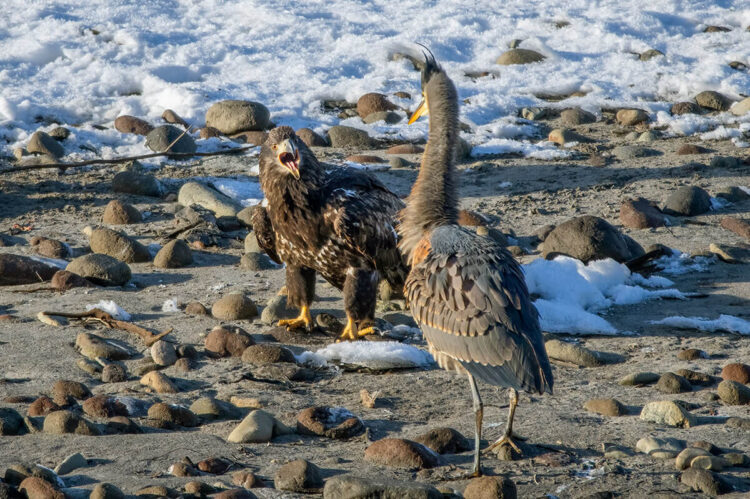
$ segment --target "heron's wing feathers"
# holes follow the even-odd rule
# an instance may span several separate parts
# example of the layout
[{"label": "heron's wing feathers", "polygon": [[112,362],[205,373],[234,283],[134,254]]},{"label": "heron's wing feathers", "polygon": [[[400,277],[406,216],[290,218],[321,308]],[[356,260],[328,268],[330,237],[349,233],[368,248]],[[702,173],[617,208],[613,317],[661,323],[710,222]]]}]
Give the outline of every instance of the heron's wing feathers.
[{"label": "heron's wing feathers", "polygon": [[273,227],[267,211],[265,207],[259,205],[252,211],[251,221],[254,233],[259,245],[274,262],[281,264],[281,260],[277,253],[276,248],[275,235]]},{"label": "heron's wing feathers", "polygon": [[470,372],[480,379],[493,384],[541,392],[552,391],[552,376],[539,325],[537,312],[530,300],[520,267],[503,248],[493,245],[484,248],[480,247],[470,252],[436,253],[433,247],[422,261],[414,265],[406,284],[406,292],[413,314],[421,326],[426,339],[434,348],[455,358]]}]

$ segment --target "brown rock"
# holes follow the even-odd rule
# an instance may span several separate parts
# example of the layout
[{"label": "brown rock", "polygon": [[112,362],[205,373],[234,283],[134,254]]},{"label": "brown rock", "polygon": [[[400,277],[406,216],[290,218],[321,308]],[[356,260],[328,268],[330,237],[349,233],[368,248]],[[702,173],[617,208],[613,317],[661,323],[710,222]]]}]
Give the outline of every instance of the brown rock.
[{"label": "brown rock", "polygon": [[631,126],[636,125],[640,123],[648,121],[648,115],[645,111],[638,109],[620,109],[616,115],[616,119],[618,123],[624,126]]},{"label": "brown rock", "polygon": [[365,460],[372,463],[379,465],[398,468],[417,469],[431,468],[437,466],[439,462],[437,455],[422,445],[409,440],[394,438],[385,438],[375,442],[368,447],[365,452]]},{"label": "brown rock", "polygon": [[232,320],[251,319],[259,314],[254,302],[249,298],[243,294],[239,293],[233,293],[223,297],[213,304],[211,311],[213,316],[218,319],[225,320]]},{"label": "brown rock", "polygon": [[666,218],[658,208],[656,203],[641,197],[634,199],[625,199],[621,205],[620,212],[620,220],[623,225],[630,228],[641,229],[656,227],[662,227],[666,225]]},{"label": "brown rock", "polygon": [[218,137],[222,135],[220,131],[213,127],[204,127],[199,130],[199,135],[201,139],[206,139],[214,137]]},{"label": "brown rock", "polygon": [[384,159],[377,156],[371,155],[358,154],[354,155],[351,155],[344,159],[347,161],[364,164],[372,164],[385,163]]},{"label": "brown rock", "polygon": [[692,102],[679,102],[672,105],[671,110],[671,115],[696,114],[701,114],[702,112],[701,108],[696,104]]},{"label": "brown rock", "polygon": [[80,400],[85,399],[91,396],[90,390],[83,383],[67,380],[59,380],[53,385],[52,390],[53,399],[56,404],[63,406],[73,402],[77,399]]},{"label": "brown rock", "polygon": [[172,405],[160,402],[152,405],[148,410],[148,416],[150,419],[162,421],[179,426],[190,427],[194,427],[198,425],[199,421],[197,416],[191,411],[180,406]]},{"label": "brown rock", "polygon": [[246,470],[240,470],[242,471],[237,471],[232,474],[232,483],[245,488],[248,489],[256,487],[262,487],[262,482],[258,478],[252,471]]},{"label": "brown rock", "polygon": [[367,93],[360,97],[357,103],[357,112],[361,118],[365,118],[372,113],[384,111],[391,111],[397,109],[395,105],[389,101],[385,95],[378,93]]},{"label": "brown rock", "polygon": [[54,267],[25,256],[4,253],[0,255],[0,285],[31,284],[50,280],[58,269]]},{"label": "brown rock", "polygon": [[518,48],[514,48],[507,51],[500,55],[495,64],[504,65],[514,65],[540,62],[544,60],[545,56],[535,51],[527,49]]},{"label": "brown rock", "polygon": [[680,351],[677,355],[678,359],[683,360],[695,360],[708,358],[708,354],[701,350],[693,348],[687,348],[689,349],[684,349]]},{"label": "brown rock", "polygon": [[231,461],[221,457],[210,457],[197,463],[197,468],[203,472],[218,475],[226,473],[235,464]]},{"label": "brown rock", "polygon": [[514,482],[506,478],[498,476],[487,476],[472,479],[467,486],[463,494],[464,499],[516,499],[517,495],[517,490]]},{"label": "brown rock", "polygon": [[48,397],[44,396],[40,396],[29,406],[27,414],[31,417],[41,416],[45,416],[50,413],[61,409],[61,407]]},{"label": "brown rock", "polygon": [[59,435],[73,433],[80,435],[99,435],[100,433],[97,427],[72,412],[65,410],[53,411],[45,417],[43,425],[43,432],[49,434],[54,434]]},{"label": "brown rock", "polygon": [[139,434],[144,433],[140,426],[127,417],[121,416],[116,416],[109,419],[106,426],[108,432],[115,434]]},{"label": "brown rock", "polygon": [[559,129],[554,129],[549,133],[548,138],[549,141],[557,144],[562,145],[572,142],[591,142],[588,138],[583,136],[572,130],[564,128],[557,128]]},{"label": "brown rock", "polygon": [[168,377],[159,371],[152,371],[147,373],[140,379],[140,384],[148,386],[158,393],[177,393],[178,389]]},{"label": "brown rock", "polygon": [[730,32],[731,28],[723,26],[709,25],[704,29],[704,33],[726,32]]},{"label": "brown rock", "polygon": [[704,91],[695,96],[695,100],[698,105],[704,108],[716,111],[725,111],[729,109],[732,103],[732,101],[718,92],[712,91]]},{"label": "brown rock", "polygon": [[244,131],[239,133],[231,135],[231,139],[232,138],[251,145],[258,146],[262,145],[266,140],[268,136],[267,132],[261,131]]},{"label": "brown rock", "polygon": [[611,399],[591,399],[586,402],[583,407],[587,411],[606,416],[621,416],[627,414],[625,406],[617,400],[609,398]]},{"label": "brown rock", "polygon": [[443,428],[435,428],[415,438],[414,441],[421,444],[439,454],[452,454],[464,452],[472,449],[472,443],[454,428],[441,427]]},{"label": "brown rock", "polygon": [[70,252],[67,246],[63,243],[57,240],[45,238],[42,238],[38,245],[35,246],[36,253],[49,258],[64,259],[70,256]]},{"label": "brown rock", "polygon": [[242,354],[242,361],[254,364],[270,364],[279,362],[296,363],[295,358],[291,351],[286,348],[274,344],[262,343],[248,346]]},{"label": "brown rock", "polygon": [[399,154],[420,154],[424,152],[424,148],[420,146],[413,144],[408,143],[406,144],[400,144],[392,146],[385,151],[388,155]]},{"label": "brown rock", "polygon": [[219,493],[212,496],[213,499],[256,499],[255,495],[243,489],[230,489]]},{"label": "brown rock", "polygon": [[83,412],[90,417],[103,419],[118,416],[128,416],[128,411],[124,404],[112,398],[105,395],[96,395],[85,400],[82,405]]},{"label": "brown rock", "polygon": [[716,381],[714,377],[707,374],[687,369],[680,369],[675,371],[675,375],[676,374],[688,380],[691,385],[704,386],[708,386],[713,385]]},{"label": "brown rock", "polygon": [[[731,231],[740,236],[746,239],[750,240],[750,224],[744,220],[732,217],[724,217],[720,222],[721,227],[727,230]],[[3,275],[0,271],[0,276]],[[2,277],[0,277],[1,281]],[[1,262],[0,265],[1,268]]]},{"label": "brown rock", "polygon": [[151,260],[151,254],[145,246],[124,234],[107,228],[96,228],[91,230],[90,235],[90,242],[91,250],[95,253],[107,255],[126,263],[143,262],[147,262]]},{"label": "brown rock", "polygon": [[64,149],[53,137],[42,131],[38,131],[33,133],[28,143],[26,148],[29,153],[34,153],[42,155],[43,158],[48,158],[52,160],[51,162],[54,163],[56,159],[62,157],[65,153]]},{"label": "brown rock", "polygon": [[111,484],[107,483],[98,483],[93,489],[88,499],[124,499],[125,496],[121,490],[117,487]]},{"label": "brown rock", "polygon": [[174,239],[165,245],[159,250],[154,258],[154,266],[158,268],[180,268],[192,264],[193,260],[192,251],[184,240],[180,239]]},{"label": "brown rock", "polygon": [[488,221],[484,216],[477,212],[469,210],[461,209],[458,214],[458,224],[464,226],[474,226],[472,227],[487,225]]},{"label": "brown rock", "polygon": [[564,125],[567,126],[574,126],[582,124],[594,123],[597,117],[593,114],[583,110],[580,108],[570,108],[562,111],[560,116]]},{"label": "brown rock", "polygon": [[301,128],[295,132],[296,134],[303,143],[309,147],[328,147],[329,145],[325,138],[309,128]]},{"label": "brown rock", "polygon": [[201,473],[194,467],[189,464],[182,462],[178,462],[171,465],[168,469],[168,471],[171,475],[179,477],[186,477],[197,476]]},{"label": "brown rock", "polygon": [[125,368],[121,364],[112,363],[104,366],[102,370],[101,377],[102,382],[107,383],[116,383],[120,382],[127,381],[128,377]]},{"label": "brown rock", "polygon": [[342,408],[320,407],[310,407],[301,411],[297,417],[297,430],[299,434],[308,435],[323,436],[334,439],[346,439],[364,432],[364,427],[360,419],[347,410]]},{"label": "brown rock", "polygon": [[133,206],[118,200],[112,200],[106,205],[102,218],[102,222],[108,224],[117,225],[132,224],[142,222],[142,217],[140,212]]},{"label": "brown rock", "polygon": [[65,495],[59,491],[49,482],[39,477],[26,477],[21,483],[18,490],[25,494],[26,499],[64,499]]},{"label": "brown rock", "polygon": [[296,492],[309,492],[323,487],[323,480],[320,474],[320,469],[314,464],[302,459],[297,459],[282,466],[276,473],[274,479],[274,487],[278,490],[282,490]]},{"label": "brown rock", "polygon": [[609,257],[619,262],[624,262],[644,254],[643,248],[634,240],[621,232],[606,221],[600,218],[592,216],[583,216],[574,218],[564,222],[553,229],[544,240],[543,253],[545,259],[556,253],[565,254],[578,259],[586,263],[590,261]]},{"label": "brown rock", "polygon": [[702,147],[695,144],[683,144],[676,152],[677,155],[687,155],[704,154],[708,152],[708,150]]},{"label": "brown rock", "polygon": [[189,124],[177,114],[177,113],[170,109],[166,109],[162,115],[162,119],[168,123],[173,124],[178,124],[184,127],[189,127]]},{"label": "brown rock", "polygon": [[731,363],[722,368],[721,375],[722,379],[734,381],[742,384],[746,384],[750,383],[750,365],[739,363]]},{"label": "brown rock", "polygon": [[84,287],[93,288],[97,287],[94,283],[74,273],[64,270],[60,270],[54,274],[51,280],[51,286],[59,291],[68,290],[77,287]]},{"label": "brown rock", "polygon": [[723,402],[729,405],[745,405],[750,404],[750,388],[749,388],[743,384],[729,380],[724,380],[717,386],[717,393]]},{"label": "brown rock", "polygon": [[241,357],[246,348],[255,344],[253,338],[245,331],[241,328],[228,326],[215,326],[205,339],[205,350],[218,357],[225,357],[229,356],[236,357]]},{"label": "brown rock", "polygon": [[121,115],[114,122],[114,126],[116,130],[122,133],[128,133],[141,135],[145,136],[155,128],[152,125],[146,121],[136,117],[128,115]]},{"label": "brown rock", "polygon": [[184,310],[186,314],[191,315],[209,315],[209,311],[204,305],[199,302],[195,301],[196,302],[191,302],[187,304]]},{"label": "brown rock", "polygon": [[689,381],[685,378],[679,375],[669,372],[662,375],[659,379],[656,385],[656,389],[664,393],[674,394],[692,391],[692,387]]}]

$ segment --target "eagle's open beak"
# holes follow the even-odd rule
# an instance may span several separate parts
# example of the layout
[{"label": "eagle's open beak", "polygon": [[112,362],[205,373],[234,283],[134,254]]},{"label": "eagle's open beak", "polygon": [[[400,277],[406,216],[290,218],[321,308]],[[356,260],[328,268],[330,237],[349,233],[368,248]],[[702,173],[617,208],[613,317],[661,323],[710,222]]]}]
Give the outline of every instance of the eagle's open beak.
[{"label": "eagle's open beak", "polygon": [[300,172],[299,168],[300,158],[298,149],[290,139],[288,139],[279,144],[278,150],[278,156],[277,156],[279,163],[288,169],[296,179],[300,179]]},{"label": "eagle's open beak", "polygon": [[428,107],[427,102],[425,97],[421,102],[410,118],[408,124],[410,125],[416,121],[422,116],[428,113]]}]

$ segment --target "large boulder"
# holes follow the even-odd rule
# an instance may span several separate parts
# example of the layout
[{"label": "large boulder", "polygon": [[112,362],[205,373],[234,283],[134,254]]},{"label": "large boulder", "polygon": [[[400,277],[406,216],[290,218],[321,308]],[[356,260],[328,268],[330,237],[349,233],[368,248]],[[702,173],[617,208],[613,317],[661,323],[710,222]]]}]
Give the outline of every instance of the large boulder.
[{"label": "large boulder", "polygon": [[580,260],[586,263],[595,260],[610,258],[622,263],[644,254],[644,250],[636,241],[629,237],[601,218],[588,215],[571,219],[559,225],[548,235],[543,244],[543,256],[547,258],[554,253],[564,254]]},{"label": "large boulder", "polygon": [[215,128],[224,134],[230,135],[245,131],[256,130],[263,130],[268,128],[270,120],[270,114],[268,110],[264,105],[257,102],[238,100],[225,100],[213,104],[208,110],[206,114],[206,126]]},{"label": "large boulder", "polygon": [[58,270],[57,268],[25,256],[10,254],[0,254],[0,285],[12,285],[38,283],[40,280],[49,281]]},{"label": "large boulder", "polygon": [[366,149],[374,146],[374,142],[365,131],[356,128],[340,125],[331,127],[328,131],[328,135],[332,147],[341,148],[362,148]]},{"label": "large boulder", "polygon": [[94,228],[89,233],[91,251],[97,253],[108,255],[126,263],[147,262],[151,260],[151,254],[145,246],[126,235],[116,231],[106,228]]},{"label": "large boulder", "polygon": [[127,283],[131,277],[131,271],[128,265],[108,255],[93,253],[76,258],[68,264],[65,270],[79,275],[97,284],[108,286],[121,286]]},{"label": "large boulder", "polygon": [[170,153],[184,153],[191,154],[196,152],[197,146],[192,137],[187,133],[172,125],[162,125],[149,132],[146,137],[146,146],[155,152],[167,152],[167,147]]},{"label": "large boulder", "polygon": [[197,182],[186,182],[180,189],[178,195],[178,202],[182,205],[187,207],[196,204],[214,213],[217,217],[226,216],[235,217],[238,212],[242,210],[242,206],[232,199],[216,190]]},{"label": "large boulder", "polygon": [[694,186],[681,186],[668,197],[663,208],[663,212],[675,216],[690,216],[699,215],[708,212],[711,208],[711,200],[709,195],[704,189]]}]

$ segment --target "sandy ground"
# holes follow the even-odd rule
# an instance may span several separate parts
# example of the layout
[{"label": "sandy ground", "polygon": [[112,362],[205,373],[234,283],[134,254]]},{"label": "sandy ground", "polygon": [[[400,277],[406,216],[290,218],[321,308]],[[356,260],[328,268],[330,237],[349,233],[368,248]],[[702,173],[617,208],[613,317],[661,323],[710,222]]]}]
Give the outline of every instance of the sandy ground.
[{"label": "sandy ground", "polygon": [[[149,355],[139,341],[126,333],[90,326],[48,327],[33,319],[40,309],[82,311],[85,304],[112,299],[133,315],[131,320],[154,331],[174,327],[173,340],[202,348],[204,334],[220,322],[210,317],[161,312],[162,302],[175,297],[181,304],[197,300],[208,306],[229,291],[245,291],[261,306],[283,286],[284,270],[239,271],[243,232],[238,232],[227,247],[194,252],[195,264],[179,270],[159,270],[148,264],[132,264],[134,287],[21,294],[8,287],[0,288],[0,312],[18,316],[17,321],[0,321],[0,396],[48,394],[56,379],[71,379],[86,383],[95,394],[119,394],[188,405],[200,396],[213,395],[227,399],[233,395],[260,398],[266,409],[293,426],[298,411],[312,405],[345,406],[362,418],[369,432],[347,441],[289,435],[267,444],[230,445],[225,438],[238,421],[222,421],[180,431],[150,430],[141,435],[85,437],[36,434],[0,438],[0,470],[21,460],[53,467],[72,452],[80,451],[94,463],[65,477],[67,485],[90,488],[99,481],[113,482],[129,494],[152,483],[177,488],[191,479],[168,476],[166,468],[186,455],[195,462],[210,456],[225,456],[270,481],[283,462],[301,457],[320,465],[326,478],[346,473],[375,478],[413,479],[462,491],[468,482],[444,480],[450,474],[471,468],[471,453],[444,456],[447,466],[417,473],[372,466],[362,456],[370,441],[386,437],[412,438],[431,428],[449,426],[471,438],[474,432],[467,380],[437,369],[397,371],[380,374],[319,372],[314,382],[265,383],[246,379],[249,368],[238,359],[202,360],[187,374],[171,367],[164,371],[179,381],[180,394],[158,395],[147,392],[136,377],[124,383],[103,384],[77,368],[73,345],[77,333],[86,330],[125,342]],[[677,395],[665,395],[650,387],[623,387],[616,381],[626,374],[641,371],[666,372],[686,368],[714,375],[728,362],[747,362],[750,357],[750,339],[727,334],[711,334],[650,325],[649,321],[672,315],[716,317],[721,313],[750,319],[750,263],[730,264],[716,262],[705,272],[672,277],[680,291],[705,293],[706,297],[682,301],[666,300],[613,308],[605,315],[619,330],[636,332],[635,336],[579,338],[586,347],[625,355],[626,362],[597,368],[580,368],[554,364],[555,396],[522,395],[515,430],[527,438],[528,455],[513,461],[501,461],[492,454],[483,461],[487,474],[502,474],[516,481],[520,497],[582,497],[608,490],[620,497],[700,497],[681,484],[672,461],[659,461],[642,454],[620,460],[603,458],[602,443],[616,443],[632,448],[643,436],[674,437],[690,441],[707,440],[720,447],[750,453],[750,433],[723,425],[728,416],[748,416],[747,406],[727,406],[706,396],[715,386]],[[749,156],[726,141],[705,143],[712,153],[698,156],[675,156],[675,150],[690,139],[664,139],[647,145],[663,154],[624,162],[613,160],[603,167],[590,166],[587,160],[542,161],[516,158],[489,158],[462,164],[461,205],[498,218],[502,230],[513,230],[521,241],[540,227],[583,214],[596,214],[619,226],[619,205],[625,197],[643,196],[661,203],[679,185],[697,185],[711,192],[728,185],[750,185],[749,164],[731,170],[708,167],[712,155]],[[144,223],[123,228],[144,243],[158,242],[160,234],[174,228],[175,202],[111,193],[110,180],[117,168],[101,167],[59,175],[53,170],[0,176],[0,232],[16,223],[34,226],[30,233],[7,238],[17,243],[0,251],[32,255],[29,240],[34,234],[57,238],[78,249],[88,245],[81,228],[98,222],[108,200],[123,199],[152,214]],[[624,230],[644,246],[661,243],[688,253],[706,250],[711,242],[741,247],[740,237],[717,226],[721,217],[732,212],[747,217],[750,201],[692,219],[701,223],[651,230]],[[667,428],[642,421],[637,416],[646,401],[677,399],[693,404],[702,424],[688,429]],[[178,179],[192,176],[245,174],[255,159],[214,158],[160,169],[156,177]],[[485,437],[490,442],[500,436],[506,417],[506,394],[495,387],[480,386],[485,400]],[[615,397],[629,407],[630,415],[612,418],[595,415],[581,409],[586,399]],[[608,124],[580,126],[578,131],[598,140],[604,151],[625,141]],[[401,195],[407,194],[417,174],[412,168],[377,173],[383,181]],[[320,284],[315,311],[343,316],[341,295],[333,288]],[[723,473],[737,488],[728,497],[748,497],[750,478],[747,469],[735,468]],[[707,351],[712,357],[694,361],[677,360],[677,352],[690,346]],[[359,389],[381,392],[378,406],[367,410],[359,402]],[[235,322],[260,339],[269,328],[257,320]],[[320,347],[331,339],[319,336],[298,344],[295,351]],[[316,151],[324,161],[343,157],[346,152],[320,148]],[[558,457],[556,465],[545,464],[533,458],[549,451]],[[210,483],[231,483],[229,475],[199,478]],[[277,491],[255,490],[259,497],[276,497]],[[142,360],[140,355],[127,362],[130,373]],[[26,414],[27,405],[1,403]],[[538,257],[538,253],[522,257],[524,263]],[[415,163],[419,156],[404,157]]]}]

